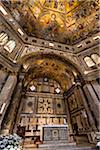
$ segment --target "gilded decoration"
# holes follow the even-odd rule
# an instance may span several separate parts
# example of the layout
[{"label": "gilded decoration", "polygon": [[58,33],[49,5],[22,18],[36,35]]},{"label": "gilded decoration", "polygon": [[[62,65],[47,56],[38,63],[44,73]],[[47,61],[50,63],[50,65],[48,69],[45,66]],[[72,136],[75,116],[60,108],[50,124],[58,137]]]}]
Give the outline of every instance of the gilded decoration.
[{"label": "gilded decoration", "polygon": [[5,0],[4,3],[9,9],[11,13],[15,19],[21,26],[28,35],[52,41],[60,42],[66,44],[72,45],[77,43],[88,37],[89,37],[93,34],[97,33],[99,29],[99,1],[97,0]]}]

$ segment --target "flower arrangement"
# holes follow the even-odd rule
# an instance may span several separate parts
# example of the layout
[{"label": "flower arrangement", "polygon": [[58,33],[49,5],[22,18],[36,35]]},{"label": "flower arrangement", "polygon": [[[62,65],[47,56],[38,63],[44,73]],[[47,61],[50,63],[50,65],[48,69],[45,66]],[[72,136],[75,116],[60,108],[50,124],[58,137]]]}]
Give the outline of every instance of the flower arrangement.
[{"label": "flower arrangement", "polygon": [[21,137],[20,137],[16,134],[12,134],[14,135],[1,135],[0,138],[0,150],[22,150],[22,145],[21,147],[22,141]]}]

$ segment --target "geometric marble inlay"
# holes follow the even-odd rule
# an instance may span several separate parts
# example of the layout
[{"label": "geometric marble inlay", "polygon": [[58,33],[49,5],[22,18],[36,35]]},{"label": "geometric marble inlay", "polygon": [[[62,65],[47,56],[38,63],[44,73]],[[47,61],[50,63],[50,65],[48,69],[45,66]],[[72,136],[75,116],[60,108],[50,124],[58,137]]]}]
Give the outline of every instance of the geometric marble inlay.
[{"label": "geometric marble inlay", "polygon": [[52,99],[50,98],[39,98],[38,103],[38,113],[49,113],[49,114],[53,113],[52,103]]}]

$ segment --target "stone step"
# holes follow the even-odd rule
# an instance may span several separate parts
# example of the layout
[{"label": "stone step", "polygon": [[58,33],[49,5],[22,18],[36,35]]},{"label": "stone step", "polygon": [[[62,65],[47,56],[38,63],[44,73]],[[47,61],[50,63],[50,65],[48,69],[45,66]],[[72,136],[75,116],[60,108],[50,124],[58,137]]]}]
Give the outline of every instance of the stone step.
[{"label": "stone step", "polygon": [[23,148],[23,150],[96,150],[94,146],[95,145],[86,144],[86,143],[82,145],[76,145],[76,143],[68,143],[64,141],[65,142],[59,141],[60,142],[56,141],[49,142],[48,140],[48,144],[46,140],[43,144],[39,144],[39,145],[33,143],[33,141],[24,141]]},{"label": "stone step", "polygon": [[37,148],[37,145],[35,144],[28,144],[23,146],[25,147],[23,148]]},{"label": "stone step", "polygon": [[35,145],[33,141],[24,141],[23,145],[23,149],[25,149],[29,150],[34,148],[38,148],[37,147],[36,143]]},{"label": "stone step", "polygon": [[[80,145],[80,146],[72,145],[67,143],[66,145],[64,145],[62,144],[62,145],[59,144],[54,146],[54,145],[52,145],[51,146],[49,145],[48,147],[46,144],[44,147],[42,147],[44,144],[42,146],[39,145],[38,149],[38,148],[33,146],[33,145],[27,145],[28,146],[23,148],[23,150],[96,150],[95,147],[92,146],[84,146],[83,145],[82,146]],[[32,147],[33,146],[33,147]]]},{"label": "stone step", "polygon": [[53,148],[23,148],[23,150],[97,150],[95,148],[89,147],[57,147]]},{"label": "stone step", "polygon": [[76,146],[76,143],[69,143],[61,142],[63,143],[56,142],[52,142],[54,143],[44,143],[39,145],[39,148],[43,148],[48,147],[46,148],[53,147],[60,147],[64,146],[67,147],[71,146],[72,147]]},{"label": "stone step", "polygon": [[58,143],[56,144],[61,143],[67,143],[67,140],[57,140],[55,141],[43,141],[44,144],[51,144]]}]

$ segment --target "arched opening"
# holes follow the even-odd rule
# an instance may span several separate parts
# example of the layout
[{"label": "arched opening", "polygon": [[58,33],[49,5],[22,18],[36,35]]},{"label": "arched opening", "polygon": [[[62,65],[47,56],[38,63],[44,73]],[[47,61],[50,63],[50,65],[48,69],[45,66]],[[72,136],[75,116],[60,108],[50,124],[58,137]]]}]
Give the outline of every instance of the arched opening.
[{"label": "arched opening", "polygon": [[[74,93],[76,93],[80,94],[79,91],[76,86],[77,82],[82,82],[82,78],[80,72],[69,62],[58,56],[52,55],[44,55],[38,56],[39,55],[36,55],[33,60],[32,56],[24,59],[23,66],[25,73],[25,75],[23,81],[23,85],[24,97],[22,101],[21,110],[19,120],[19,125],[25,127],[25,136],[27,137],[31,135],[35,138],[36,138],[36,133],[38,134],[37,137],[38,138],[42,141],[48,142],[49,141],[58,141],[60,140],[68,142],[71,141],[76,141],[75,137],[78,132],[83,129],[83,132],[85,127],[83,128],[81,120],[81,113],[86,113],[82,99],[83,98],[77,99],[77,96],[80,96]],[[75,88],[70,92],[70,96],[67,97],[63,94],[75,86]],[[72,116],[68,116],[68,112],[72,112],[73,113],[74,111],[78,111],[77,115],[73,117]],[[69,120],[72,120],[71,124],[71,128],[70,130]],[[88,126],[88,121],[86,121],[86,122]]]},{"label": "arched opening", "polygon": [[55,59],[55,55],[44,55],[38,56],[38,55],[33,58],[29,58],[25,59],[23,63],[23,67],[25,72],[25,75],[23,81],[23,86],[24,98],[22,98],[21,106],[20,117],[18,115],[18,120],[17,125],[19,125],[24,128],[25,128],[25,137],[29,137],[33,139],[34,140],[39,140],[43,142],[49,142],[60,141],[64,142],[64,141],[68,142],[68,125],[67,118],[66,105],[63,93],[70,88],[74,84],[78,74],[80,73],[73,67],[72,71],[70,67],[71,66],[64,62],[66,60],[64,60],[59,57]]},{"label": "arched opening", "polygon": [[4,49],[8,51],[10,53],[13,51],[16,46],[16,42],[13,40],[9,40],[4,47]]},{"label": "arched opening", "polygon": [[[15,124],[12,126],[10,126],[10,130],[15,132],[24,138],[25,141],[31,142],[37,145],[46,142],[46,143],[53,142],[51,143],[62,141],[62,142],[70,143],[68,142],[74,143],[74,142],[78,143],[91,142],[91,130],[95,130],[97,128],[93,125],[95,124],[90,111],[88,107],[86,97],[83,90],[82,86],[84,85],[84,81],[80,73],[75,65],[68,60],[64,59],[64,58],[57,55],[51,54],[43,54],[39,55],[32,55],[23,59],[22,63],[21,76],[20,74],[21,82],[21,92],[20,97],[16,102],[16,106],[12,101],[12,109],[16,107],[15,115],[14,116]],[[8,121],[6,125],[9,129],[9,121]],[[9,120],[9,115],[7,119]]]}]

